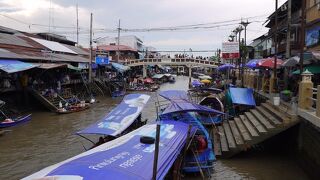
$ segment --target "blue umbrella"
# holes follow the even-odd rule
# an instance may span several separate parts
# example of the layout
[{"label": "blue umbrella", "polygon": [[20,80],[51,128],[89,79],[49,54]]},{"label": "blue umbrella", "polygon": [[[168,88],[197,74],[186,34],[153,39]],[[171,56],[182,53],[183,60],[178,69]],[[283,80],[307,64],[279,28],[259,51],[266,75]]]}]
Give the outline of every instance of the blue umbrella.
[{"label": "blue umbrella", "polygon": [[235,65],[227,63],[227,64],[222,65],[217,68],[219,69],[217,70],[222,71],[235,68]]},{"label": "blue umbrella", "polygon": [[201,86],[202,85],[204,84],[202,83],[198,80],[193,80],[192,82],[192,86],[197,87]]},{"label": "blue umbrella", "polygon": [[252,69],[257,68],[257,66],[259,62],[260,61],[263,59],[254,59],[250,60],[248,63],[247,62],[245,66]]}]

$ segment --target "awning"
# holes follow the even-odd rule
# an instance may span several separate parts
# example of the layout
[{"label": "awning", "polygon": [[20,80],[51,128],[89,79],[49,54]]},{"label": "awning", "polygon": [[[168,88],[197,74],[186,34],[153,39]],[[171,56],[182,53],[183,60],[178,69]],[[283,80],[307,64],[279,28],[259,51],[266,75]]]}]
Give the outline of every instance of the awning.
[{"label": "awning", "polygon": [[[320,74],[320,65],[314,65],[310,66],[304,67],[304,70],[303,71],[307,70],[306,69],[313,74]],[[300,74],[300,70],[295,70],[297,71],[292,72],[292,74]]]},{"label": "awning", "polygon": [[79,134],[100,134],[107,135],[116,136],[120,134],[130,126],[140,114],[150,97],[149,95],[141,94],[130,94],[125,96],[122,102],[109,113],[101,120],[78,132],[76,133]]},{"label": "awning", "polygon": [[313,58],[317,59],[315,60],[320,60],[320,51],[314,51],[316,52],[312,52]]},{"label": "awning", "polygon": [[[23,180],[39,179],[43,178],[60,179],[126,179],[152,179],[154,151],[155,144],[147,144],[141,143],[141,137],[147,136],[155,138],[156,132],[156,124],[149,124],[143,126],[140,128],[114,140],[106,143],[61,162],[43,169],[27,177],[23,178]],[[183,149],[188,138],[188,133],[189,125],[181,122],[173,121],[164,121],[159,122],[161,126],[160,145],[158,156],[158,163],[156,175],[156,179],[164,179],[166,175],[173,165],[176,159]]]},{"label": "awning", "polygon": [[249,105],[254,106],[256,105],[255,100],[253,94],[253,89],[249,88],[229,88],[229,92],[228,92],[231,98],[233,104]]},{"label": "awning", "polygon": [[151,77],[154,79],[160,79],[165,76],[162,74],[156,74]]},{"label": "awning", "polygon": [[127,66],[117,63],[111,63],[113,68],[115,68],[118,72],[123,73],[126,71],[130,70],[130,68],[131,67]]},{"label": "awning", "polygon": [[50,69],[62,67],[67,67],[67,64],[65,63],[60,63],[62,64],[56,63],[30,63],[36,66],[38,67],[36,68],[45,69]]},{"label": "awning", "polygon": [[77,71],[81,71],[82,69],[74,66],[70,64],[67,64],[68,69],[74,70]]},{"label": "awning", "polygon": [[[299,65],[300,59],[300,55],[298,56],[294,56],[290,58],[285,61],[284,62],[282,65],[282,66],[287,67],[292,67],[297,65],[298,63]],[[312,59],[312,53],[308,52],[305,52],[303,57],[304,59],[303,64],[310,64]]]},{"label": "awning", "polygon": [[0,69],[8,73],[13,73],[23,71],[37,67],[37,65],[34,65],[30,63],[26,63],[21,61],[15,60],[0,60]]}]

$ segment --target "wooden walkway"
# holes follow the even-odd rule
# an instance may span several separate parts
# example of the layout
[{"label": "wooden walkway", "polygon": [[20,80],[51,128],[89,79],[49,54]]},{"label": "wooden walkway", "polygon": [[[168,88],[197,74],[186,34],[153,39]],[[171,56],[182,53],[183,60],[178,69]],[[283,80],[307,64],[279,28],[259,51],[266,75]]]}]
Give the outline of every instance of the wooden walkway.
[{"label": "wooden walkway", "polygon": [[213,138],[214,146],[214,150],[217,157],[230,157],[242,151],[245,151],[255,145],[262,142],[267,139],[280,133],[293,126],[299,122],[298,117],[291,115],[286,112],[287,109],[279,106],[274,106],[268,101],[265,103],[263,103],[255,108],[233,119],[234,120],[224,121],[223,124],[211,130],[211,137]]}]

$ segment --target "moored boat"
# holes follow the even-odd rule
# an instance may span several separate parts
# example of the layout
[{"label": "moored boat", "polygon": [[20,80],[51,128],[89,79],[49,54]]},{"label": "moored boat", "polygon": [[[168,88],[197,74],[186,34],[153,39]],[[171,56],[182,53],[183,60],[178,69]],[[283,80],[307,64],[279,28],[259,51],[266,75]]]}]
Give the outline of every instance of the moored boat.
[{"label": "moored boat", "polygon": [[19,124],[21,124],[27,122],[31,120],[31,114],[25,116],[14,118],[12,119],[8,118],[1,122],[0,123],[0,128],[3,128],[15,126]]}]

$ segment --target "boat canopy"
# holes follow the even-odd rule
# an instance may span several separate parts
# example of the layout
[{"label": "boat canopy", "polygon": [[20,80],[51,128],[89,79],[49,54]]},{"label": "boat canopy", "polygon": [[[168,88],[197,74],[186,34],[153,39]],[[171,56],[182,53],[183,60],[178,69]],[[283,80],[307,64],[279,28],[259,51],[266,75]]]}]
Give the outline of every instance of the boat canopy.
[{"label": "boat canopy", "polygon": [[1,59],[0,62],[0,69],[8,73],[13,73],[23,71],[37,67],[39,65],[34,65],[30,63],[26,63],[21,61],[15,60],[5,60]]},{"label": "boat canopy", "polygon": [[201,86],[202,85],[204,84],[202,83],[197,79],[196,79],[192,81],[192,86],[197,87]]},{"label": "boat canopy", "polygon": [[254,106],[256,105],[255,100],[253,94],[253,89],[249,88],[236,88],[230,87],[229,89],[229,93],[233,104],[238,104]]},{"label": "boat canopy", "polygon": [[[156,137],[156,124],[147,124],[129,133],[114,140],[103,144],[97,147],[61,162],[43,169],[22,179],[25,180],[38,179],[48,177],[60,179],[107,179],[132,179],[138,179],[143,180],[148,179],[152,179],[153,171],[153,163],[155,144],[144,144],[139,141],[142,136]],[[185,145],[188,135],[189,125],[181,122],[173,121],[164,121],[158,122],[161,126],[160,139],[160,145],[158,158],[157,175],[156,179],[163,179],[170,169]],[[194,132],[192,130],[191,136]]]},{"label": "boat canopy", "polygon": [[179,90],[170,90],[166,91],[162,91],[158,94],[171,102],[162,113],[162,115],[173,113],[182,112],[201,112],[205,113],[218,115],[220,114],[224,114],[224,113],[195,103],[190,102],[188,99],[187,94],[185,91]]},{"label": "boat canopy", "polygon": [[98,134],[116,136],[120,134],[131,125],[140,114],[142,110],[150,98],[150,96],[149,95],[141,94],[129,94],[124,97],[123,101],[101,120],[78,132],[76,133],[79,134]]},{"label": "boat canopy", "polygon": [[164,98],[170,101],[170,100],[174,100],[176,99],[178,100],[183,99],[187,100],[189,99],[187,94],[186,91],[180,90],[168,90],[166,91],[160,91],[159,95]]},{"label": "boat canopy", "polygon": [[164,77],[164,75],[162,74],[156,74],[151,77],[154,79],[160,79]]}]

